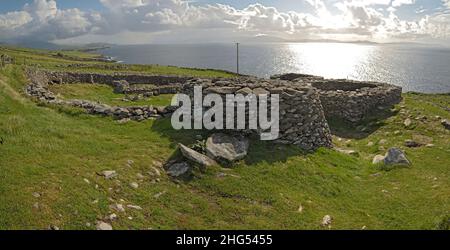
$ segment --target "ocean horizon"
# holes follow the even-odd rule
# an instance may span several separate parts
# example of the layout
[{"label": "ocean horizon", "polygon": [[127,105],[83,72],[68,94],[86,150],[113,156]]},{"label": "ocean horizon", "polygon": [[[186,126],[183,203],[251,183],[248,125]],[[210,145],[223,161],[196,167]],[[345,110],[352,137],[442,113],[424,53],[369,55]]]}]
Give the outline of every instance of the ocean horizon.
[{"label": "ocean horizon", "polygon": [[[240,73],[265,78],[275,74],[288,73],[299,73],[316,75],[329,78],[384,82],[403,87],[403,92],[444,93],[450,93],[450,71],[448,67],[450,63],[450,48],[440,47],[433,47],[417,44],[328,43],[311,42],[307,43],[286,43],[240,44],[239,51]],[[216,69],[236,72],[236,44],[228,44],[212,43],[210,44],[160,44],[138,45],[114,45],[101,51],[105,55],[127,64],[152,64],[211,69]]]}]

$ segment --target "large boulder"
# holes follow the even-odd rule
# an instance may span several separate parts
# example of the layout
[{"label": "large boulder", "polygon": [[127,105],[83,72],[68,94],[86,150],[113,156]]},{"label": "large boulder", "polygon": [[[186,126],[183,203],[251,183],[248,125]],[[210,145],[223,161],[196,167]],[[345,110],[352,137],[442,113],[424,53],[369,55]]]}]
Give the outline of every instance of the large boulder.
[{"label": "large boulder", "polygon": [[207,155],[217,161],[222,162],[229,164],[242,159],[246,157],[248,148],[249,146],[249,142],[247,138],[243,136],[233,136],[221,133],[217,133],[210,136],[207,140],[206,145],[206,149]]},{"label": "large boulder", "polygon": [[207,167],[215,165],[217,165],[217,163],[213,160],[207,156],[206,156],[191,149],[180,143],[179,146],[180,150],[184,157],[191,161],[201,165],[202,166]]},{"label": "large boulder", "polygon": [[385,165],[405,165],[407,166],[411,164],[410,162],[403,151],[397,148],[390,148],[385,156],[384,161]]}]

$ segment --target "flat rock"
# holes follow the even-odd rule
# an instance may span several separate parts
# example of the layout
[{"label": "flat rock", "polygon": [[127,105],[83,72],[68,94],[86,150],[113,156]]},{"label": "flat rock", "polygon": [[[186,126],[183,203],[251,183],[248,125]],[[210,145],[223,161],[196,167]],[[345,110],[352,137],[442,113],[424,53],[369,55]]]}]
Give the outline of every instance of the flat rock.
[{"label": "flat rock", "polygon": [[105,171],[101,172],[101,175],[105,177],[107,179],[111,179],[117,176],[118,174],[117,175],[116,171],[106,170],[108,171]]},{"label": "flat rock", "polygon": [[105,222],[101,221],[99,221],[98,223],[97,221],[96,228],[98,230],[113,230],[112,226],[109,224]]},{"label": "flat rock", "polygon": [[410,127],[412,124],[412,123],[411,119],[407,118],[404,122],[404,126],[406,127]]},{"label": "flat rock", "polygon": [[381,155],[376,155],[373,159],[372,164],[377,165],[375,164],[379,164],[383,162],[384,162],[385,156]]},{"label": "flat rock", "polygon": [[128,208],[136,210],[142,210],[142,207],[135,205],[127,205]]},{"label": "flat rock", "polygon": [[125,210],[122,204],[112,204],[114,205],[110,205],[110,208],[118,212],[125,212]]},{"label": "flat rock", "polygon": [[422,145],[422,144],[417,142],[413,140],[406,140],[404,144],[405,144],[406,147],[412,148],[421,147]]},{"label": "flat rock", "polygon": [[249,142],[247,138],[242,136],[232,136],[225,134],[221,133],[217,133],[212,135],[207,139],[206,146],[207,155],[217,161],[224,161],[227,163],[232,163],[236,161],[240,160],[246,157],[248,148],[249,146]]},{"label": "flat rock", "polygon": [[175,163],[169,166],[166,171],[169,176],[174,177],[179,177],[184,175],[190,172],[191,168],[189,164],[186,162],[178,162],[180,163]]},{"label": "flat rock", "polygon": [[325,215],[322,220],[322,221],[321,225],[324,226],[330,226],[332,222],[332,217],[329,215]]},{"label": "flat rock", "polygon": [[403,151],[397,148],[390,148],[386,154],[384,161],[385,164],[388,165],[409,165],[411,164],[409,160],[407,158]]},{"label": "flat rock", "polygon": [[335,148],[337,149],[335,150],[341,153],[354,156],[358,156],[359,155],[357,151],[348,149]]},{"label": "flat rock", "polygon": [[179,146],[180,150],[184,157],[191,161],[192,161],[206,167],[217,165],[217,163],[213,160],[207,156],[197,152],[191,149],[180,143]]},{"label": "flat rock", "polygon": [[135,189],[139,188],[139,184],[135,182],[131,182],[133,183],[130,183],[130,188],[131,186],[134,190]]}]

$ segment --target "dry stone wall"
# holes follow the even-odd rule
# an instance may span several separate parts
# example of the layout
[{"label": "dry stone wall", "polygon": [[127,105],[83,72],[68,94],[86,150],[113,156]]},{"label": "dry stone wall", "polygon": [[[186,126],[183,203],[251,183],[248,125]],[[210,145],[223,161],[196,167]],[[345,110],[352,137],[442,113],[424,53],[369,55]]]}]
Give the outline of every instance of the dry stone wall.
[{"label": "dry stone wall", "polygon": [[[133,120],[140,121],[148,119],[156,118],[167,115],[173,112],[173,107],[136,106],[132,107],[113,107],[103,104],[95,102],[83,100],[64,100],[60,99],[48,89],[48,84],[54,84],[51,77],[49,79],[47,72],[28,68],[26,71],[27,76],[30,82],[26,88],[26,93],[44,103],[59,105],[64,105],[82,108],[93,114],[115,117],[115,119],[122,120]],[[64,84],[64,82],[60,82],[59,84]],[[83,82],[81,81],[73,81],[76,82]]]},{"label": "dry stone wall", "polygon": [[338,118],[350,122],[355,123],[359,122],[376,110],[394,105],[401,101],[402,88],[397,86],[375,82],[363,82],[344,79],[325,79],[321,77],[295,74],[273,76],[274,79],[284,79],[288,78],[295,84],[308,84],[313,88],[317,89],[325,114],[328,119]]},{"label": "dry stone wall", "polygon": [[157,75],[135,74],[127,74],[123,73],[117,74],[103,74],[95,73],[73,72],[67,72],[45,71],[40,70],[40,73],[46,78],[48,83],[59,84],[86,83],[99,84],[103,84],[112,85],[114,81],[119,81],[123,80],[127,81],[130,85],[137,84],[150,84],[158,86],[161,85],[170,85],[176,83],[183,83],[192,78],[192,77],[175,76],[165,75]]},{"label": "dry stone wall", "polygon": [[[320,77],[300,74],[292,74],[273,76],[270,80],[248,77],[241,77],[237,79],[199,79],[190,77],[120,74],[111,75],[70,72],[54,72],[38,70],[29,68],[26,72],[30,82],[26,89],[27,94],[47,103],[80,107],[91,113],[114,117],[116,119],[125,120],[130,119],[139,121],[171,114],[177,107],[153,107],[149,106],[129,107],[111,107],[103,104],[81,100],[61,100],[46,88],[51,84],[67,84],[76,83],[107,84],[113,87],[116,93],[158,94],[163,93],[188,93],[192,98],[194,86],[202,86],[203,94],[214,93],[223,96],[230,94],[278,94],[280,98],[280,136],[277,142],[296,145],[307,150],[312,150],[322,147],[332,147],[332,141],[331,134],[327,119],[338,118],[353,122],[359,122],[371,112],[379,107],[388,107],[401,101],[402,88],[387,84],[371,82],[360,82],[348,80],[331,80]],[[249,129],[245,132],[262,133],[261,129],[252,130]],[[248,106],[246,112],[248,120]]]}]

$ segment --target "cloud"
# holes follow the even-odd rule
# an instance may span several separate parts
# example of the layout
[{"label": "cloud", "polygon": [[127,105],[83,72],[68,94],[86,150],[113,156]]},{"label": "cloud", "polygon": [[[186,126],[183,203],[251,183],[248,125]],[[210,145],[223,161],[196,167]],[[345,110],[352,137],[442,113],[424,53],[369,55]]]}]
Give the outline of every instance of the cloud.
[{"label": "cloud", "polygon": [[90,32],[93,28],[93,21],[98,22],[101,17],[95,13],[86,13],[77,9],[70,9],[62,10],[58,9],[55,1],[39,0],[35,0],[33,3],[25,5],[22,11],[10,12],[0,16],[0,39],[7,40],[20,39],[20,38],[46,41],[76,36]]},{"label": "cloud", "polygon": [[[141,34],[129,37],[130,42],[136,42],[141,36],[143,41],[156,40],[158,36],[170,37],[176,40],[177,32],[181,38],[194,37],[188,34],[196,34],[199,41],[209,41],[226,37],[239,38],[264,34],[292,40],[306,38],[329,38],[364,39],[382,41],[388,41],[392,39],[414,39],[422,37],[447,37],[450,32],[448,26],[450,20],[444,12],[414,20],[404,21],[395,14],[396,10],[405,5],[413,4],[415,0],[350,0],[334,1],[332,5],[322,0],[302,0],[310,4],[312,12],[289,11],[283,12],[274,7],[256,3],[240,9],[222,4],[202,4],[196,1],[170,0],[98,0],[105,8],[103,12],[85,11],[77,9],[59,9],[55,0],[35,0],[30,4],[25,5],[22,10],[0,15],[0,40],[19,38],[49,41],[74,38],[81,36],[87,38],[120,36],[123,42],[125,34]],[[450,9],[450,0],[442,0],[447,5]]]}]

